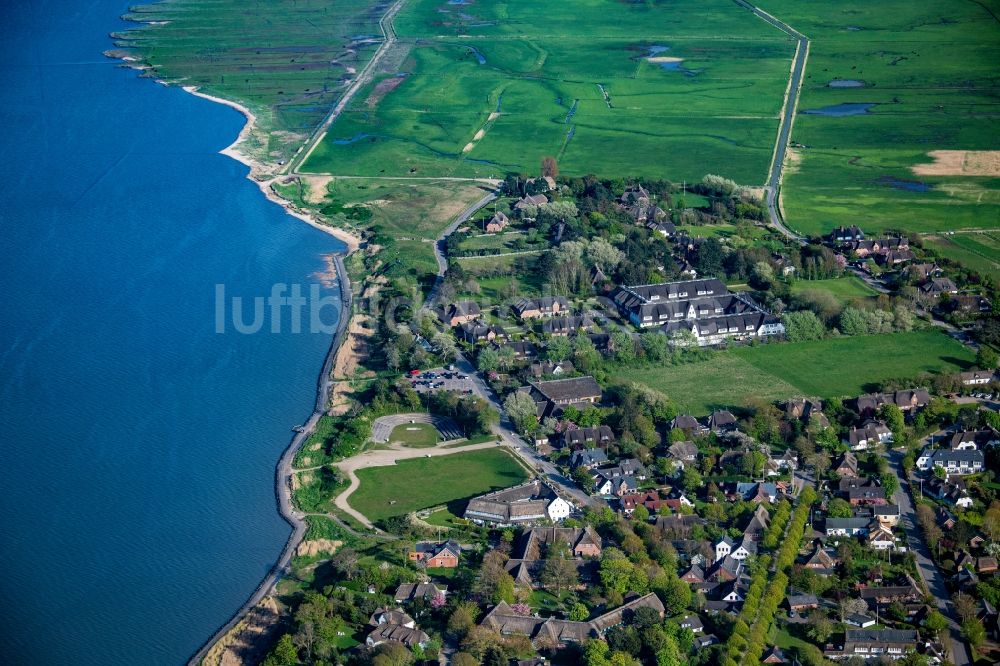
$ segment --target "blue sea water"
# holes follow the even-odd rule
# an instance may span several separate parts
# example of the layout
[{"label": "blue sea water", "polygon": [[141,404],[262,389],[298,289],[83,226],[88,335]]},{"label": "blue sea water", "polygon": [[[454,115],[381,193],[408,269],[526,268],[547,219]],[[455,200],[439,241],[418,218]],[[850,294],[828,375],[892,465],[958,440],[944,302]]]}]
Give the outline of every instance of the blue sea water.
[{"label": "blue sea water", "polygon": [[290,530],[277,513],[273,489],[274,465],[297,424],[311,412],[317,374],[331,339],[326,334],[216,334],[215,284],[225,284],[229,294],[266,295],[273,283],[311,283],[340,243],[286,215],[245,178],[246,167],[216,153],[235,138],[244,121],[235,111],[156,84],[101,57],[128,6],[123,0],[40,0],[0,4],[4,38],[0,43],[0,407],[0,659],[5,664],[175,664],[183,662],[248,597],[276,559]]}]

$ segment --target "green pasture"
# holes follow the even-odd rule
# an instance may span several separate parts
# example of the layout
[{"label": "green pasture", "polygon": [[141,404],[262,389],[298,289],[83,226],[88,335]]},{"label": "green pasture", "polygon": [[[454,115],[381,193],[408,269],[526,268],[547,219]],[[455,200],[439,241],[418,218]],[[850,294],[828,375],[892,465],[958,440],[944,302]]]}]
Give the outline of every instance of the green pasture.
[{"label": "green pasture", "polygon": [[[453,5],[444,0],[409,0],[395,20],[401,71],[386,71],[359,94],[303,167],[305,171],[397,176],[488,176],[510,171],[536,172],[542,156],[557,156],[563,174],[594,173],[608,177],[651,176],[693,181],[712,171],[748,183],[763,183],[771,155],[794,43],[728,0],[687,0],[658,4],[629,4],[606,0],[588,0],[556,6],[520,1]],[[649,61],[649,57],[680,58],[679,65]]]},{"label": "green pasture", "polygon": [[362,469],[357,472],[361,485],[349,498],[350,505],[373,521],[441,504],[448,504],[454,515],[461,515],[463,509],[456,506],[479,494],[519,484],[527,478],[524,469],[511,455],[499,449],[486,449],[477,451],[433,457],[404,460],[395,465]]},{"label": "green pasture", "polygon": [[916,382],[928,374],[960,371],[970,366],[975,357],[965,347],[936,330],[873,336],[840,337],[808,342],[774,344],[720,351],[705,361],[688,364],[623,370],[615,379],[623,383],[635,381],[666,394],[683,409],[697,415],[706,414],[717,408],[742,406],[752,399],[778,400],[796,396],[812,396],[826,398],[855,396],[872,390],[877,383],[890,379],[911,379]]},{"label": "green pasture", "polygon": [[[811,46],[792,138],[798,157],[790,161],[783,188],[784,215],[792,227],[806,234],[823,234],[838,225],[856,223],[871,232],[889,229],[926,233],[965,228],[996,228],[1000,219],[1000,178],[960,176],[924,176],[915,174],[911,167],[933,161],[927,154],[934,150],[1000,150],[1000,134],[995,130],[1000,111],[1000,73],[995,64],[1000,61],[1000,8],[997,4],[951,0],[918,4],[902,0],[825,2],[817,0],[761,0],[757,4],[809,37]],[[843,103],[875,103],[865,114],[843,117],[809,115],[802,112]],[[831,80],[863,80],[864,88],[830,88]]]}]

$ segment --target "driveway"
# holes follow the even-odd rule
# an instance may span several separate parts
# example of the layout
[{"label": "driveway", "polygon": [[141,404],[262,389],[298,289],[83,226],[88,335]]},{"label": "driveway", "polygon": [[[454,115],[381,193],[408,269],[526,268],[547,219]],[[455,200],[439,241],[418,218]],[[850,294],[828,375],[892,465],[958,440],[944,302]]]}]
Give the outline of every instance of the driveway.
[{"label": "driveway", "polygon": [[967,646],[961,636],[959,625],[942,575],[932,560],[931,554],[916,520],[914,504],[907,478],[901,467],[902,453],[898,451],[892,451],[889,456],[890,467],[897,476],[900,487],[892,498],[900,508],[901,522],[910,550],[914,554],[919,574],[925,583],[928,591],[935,599],[936,606],[949,622],[951,660],[957,666],[966,666],[971,663]]}]

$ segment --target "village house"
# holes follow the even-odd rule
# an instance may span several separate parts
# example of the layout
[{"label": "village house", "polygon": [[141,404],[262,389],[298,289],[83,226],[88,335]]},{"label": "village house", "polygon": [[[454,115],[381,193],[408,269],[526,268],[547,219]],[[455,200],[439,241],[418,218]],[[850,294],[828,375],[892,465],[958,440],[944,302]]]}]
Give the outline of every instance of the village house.
[{"label": "village house", "polygon": [[487,221],[486,221],[484,229],[486,233],[498,233],[504,230],[509,225],[509,218],[502,211],[498,211]]},{"label": "village house", "polygon": [[593,319],[587,315],[571,315],[565,316],[552,317],[543,322],[541,327],[544,334],[559,337],[569,336],[570,334],[580,332],[589,332],[593,331],[596,325]]},{"label": "village house", "polygon": [[609,462],[605,450],[601,448],[585,449],[574,451],[570,459],[570,465],[573,470],[580,468],[591,469]]},{"label": "village house", "polygon": [[959,378],[962,384],[968,386],[979,386],[988,384],[996,379],[996,373],[993,371],[976,370],[960,373]]},{"label": "village house", "polygon": [[447,587],[439,587],[435,584],[429,583],[402,583],[398,587],[394,595],[394,599],[397,604],[402,604],[411,602],[417,599],[432,599],[438,597],[443,597],[447,595]]},{"label": "village house", "polygon": [[463,517],[478,524],[505,526],[528,524],[546,520],[557,522],[567,518],[570,514],[572,506],[558,495],[550,486],[539,479],[535,479],[524,484],[478,497],[469,501]]},{"label": "village house", "polygon": [[[968,508],[974,505],[974,501],[969,494],[964,482],[960,477],[954,480],[950,479],[940,479],[933,477],[923,483],[923,492],[927,495],[951,505],[963,508]],[[951,529],[953,525],[945,529]]]},{"label": "village house", "polygon": [[852,428],[849,430],[846,442],[852,451],[865,451],[876,447],[881,444],[892,443],[892,432],[884,423],[878,422],[869,422],[861,427]]},{"label": "village house", "polygon": [[896,540],[889,528],[877,522],[874,528],[869,530],[869,532],[866,536],[866,544],[875,550],[885,550],[894,548]]},{"label": "village house", "polygon": [[373,613],[368,624],[374,628],[368,635],[365,642],[368,647],[375,647],[386,642],[397,642],[410,649],[417,647],[425,647],[430,641],[429,635],[415,627],[415,620],[402,611],[382,608]]},{"label": "village house", "polygon": [[828,537],[845,536],[851,537],[858,536],[866,536],[869,531],[870,520],[863,517],[840,518],[827,516],[825,523],[825,534]]},{"label": "village house", "polygon": [[949,441],[948,445],[951,450],[982,450],[992,446],[1000,445],[1000,433],[990,428],[985,429],[960,431],[954,434]]},{"label": "village house", "polygon": [[528,371],[530,375],[538,379],[548,376],[556,376],[573,373],[575,369],[571,361],[566,361],[554,362],[552,361],[544,361],[530,364]]},{"label": "village house", "polygon": [[790,594],[786,596],[786,602],[789,609],[790,610],[800,614],[808,610],[814,609],[819,607],[819,601],[815,594],[801,593],[803,594]]},{"label": "village house", "polygon": [[537,408],[537,415],[540,419],[550,416],[558,416],[567,407],[572,406],[582,409],[600,402],[604,394],[600,387],[592,376],[587,376],[546,381],[529,382],[528,386],[519,388],[518,391],[527,393],[535,403]]},{"label": "village house", "polygon": [[827,238],[835,244],[844,244],[864,240],[865,236],[862,230],[854,224],[848,227],[842,226],[835,229]]},{"label": "village house", "polygon": [[946,277],[934,278],[929,280],[919,288],[921,295],[930,299],[937,299],[946,296],[953,295],[958,293],[958,289],[952,280]]},{"label": "village house", "polygon": [[824,574],[832,573],[838,562],[838,558],[823,546],[818,539],[814,546],[813,552],[809,555],[803,564],[805,568]]},{"label": "village house", "polygon": [[527,195],[520,199],[513,205],[513,209],[521,214],[530,207],[534,207],[543,206],[549,203],[548,198],[543,194],[536,194],[534,195]]},{"label": "village house", "polygon": [[413,551],[409,551],[409,560],[424,564],[429,568],[457,568],[461,552],[458,542],[452,541],[440,542],[442,543],[428,542],[417,542]]},{"label": "village house", "polygon": [[858,475],[858,462],[856,456],[852,453],[848,451],[841,455],[834,466],[834,472],[839,476],[843,478],[856,478]]},{"label": "village house", "polygon": [[900,408],[904,413],[913,411],[926,405],[930,402],[930,394],[926,389],[919,388],[915,389],[899,390],[892,393],[879,393],[860,396],[854,401],[855,409],[862,418],[873,418],[880,407],[885,404],[893,404]]},{"label": "village house", "polygon": [[809,425],[814,420],[819,426],[825,428],[830,426],[829,421],[822,411],[822,405],[819,400],[808,398],[799,398],[789,400],[784,403],[785,418],[790,421],[797,420],[805,425]]},{"label": "village house", "polygon": [[675,470],[681,470],[685,469],[686,465],[692,464],[697,461],[699,453],[697,446],[689,441],[680,441],[672,444],[668,449],[667,456],[674,466]]},{"label": "village house", "polygon": [[469,321],[459,325],[459,336],[466,342],[473,344],[484,342],[506,341],[508,338],[506,331],[499,325],[489,325],[483,324],[477,321]]},{"label": "village house", "polygon": [[769,525],[770,515],[764,506],[758,505],[743,532],[744,537],[754,540],[761,540]]},{"label": "village house", "polygon": [[642,506],[652,514],[658,513],[662,507],[667,506],[667,500],[661,498],[658,491],[653,490],[643,493],[626,494],[620,497],[620,501],[623,513],[627,516],[632,516],[636,507]]},{"label": "village house", "polygon": [[716,410],[710,416],[708,422],[708,427],[711,432],[718,434],[725,432],[733,432],[737,427],[738,423],[736,418],[732,413],[727,410]]},{"label": "village house", "polygon": [[772,503],[776,501],[778,492],[776,484],[768,482],[737,482],[735,486],[734,492],[731,494],[748,502],[759,504],[763,502]]},{"label": "village house", "polygon": [[503,344],[496,341],[492,345],[495,350],[499,351],[505,348],[512,349],[514,354],[514,360],[521,362],[530,361],[538,356],[538,350],[534,343],[530,341],[509,341]]},{"label": "village house", "polygon": [[561,296],[553,297],[541,297],[536,299],[520,298],[513,306],[513,310],[516,316],[523,321],[545,317],[552,317],[569,311],[569,304],[566,298]]},{"label": "village house", "polygon": [[589,621],[562,620],[553,617],[545,618],[521,615],[512,609],[506,602],[502,602],[489,611],[479,625],[493,630],[504,636],[521,635],[529,637],[535,646],[564,646],[570,643],[581,643],[589,638],[601,638],[609,629],[626,624],[640,607],[652,608],[662,618],[666,609],[654,592],[643,596],[630,599],[623,605]]},{"label": "village house", "polygon": [[456,301],[458,302],[437,308],[436,313],[440,321],[450,327],[455,327],[468,322],[471,322],[481,317],[482,313],[479,305],[473,301]]},{"label": "village house", "polygon": [[877,486],[852,487],[846,492],[849,503],[853,506],[866,506],[883,505],[887,504],[884,489]]},{"label": "village house", "polygon": [[693,416],[686,414],[679,414],[670,421],[670,429],[679,429],[685,431],[690,436],[697,436],[705,433],[709,430]]},{"label": "village house", "polygon": [[925,449],[916,460],[917,468],[925,471],[939,466],[949,475],[955,474],[960,475],[971,474],[981,472],[984,468],[985,458],[982,451],[975,449],[962,449],[958,450],[946,449]]},{"label": "village house", "polygon": [[561,442],[563,447],[569,447],[574,449],[588,447],[606,447],[615,441],[615,437],[613,432],[609,426],[601,425],[601,426],[578,428],[566,430],[561,433]]},{"label": "village house", "polygon": [[843,644],[838,646],[828,646],[824,653],[825,658],[836,660],[858,657],[865,660],[886,657],[893,660],[903,658],[907,652],[915,649],[917,642],[917,632],[912,630],[872,629],[846,629]]}]

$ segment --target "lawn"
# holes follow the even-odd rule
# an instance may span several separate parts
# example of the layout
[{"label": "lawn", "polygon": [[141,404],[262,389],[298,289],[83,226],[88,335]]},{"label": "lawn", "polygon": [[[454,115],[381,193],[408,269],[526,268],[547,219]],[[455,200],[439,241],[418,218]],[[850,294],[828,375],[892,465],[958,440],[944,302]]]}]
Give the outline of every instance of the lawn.
[{"label": "lawn", "polygon": [[400,443],[407,447],[420,448],[424,448],[431,447],[437,444],[440,439],[440,435],[433,425],[425,423],[414,423],[412,424],[402,424],[395,427],[389,437],[390,443]]},{"label": "lawn", "polygon": [[[930,175],[913,169],[933,161],[927,153],[937,150],[1000,150],[996,119],[1000,113],[996,64],[1000,59],[1000,24],[995,3],[942,0],[931,3],[915,3],[904,0],[846,0],[834,3],[817,0],[761,0],[755,3],[809,37],[811,45],[791,141],[799,146],[791,156],[782,191],[786,221],[804,234],[822,234],[841,224],[859,224],[867,233],[888,229],[927,233],[964,228],[996,228],[1000,219],[1000,174],[989,176],[963,175],[960,169]],[[842,103],[875,104],[859,115],[834,116],[803,113]],[[837,80],[861,81],[862,87],[830,87]]]},{"label": "lawn", "polygon": [[378,520],[445,503],[453,514],[461,516],[466,500],[480,494],[518,484],[527,478],[524,469],[511,455],[501,449],[486,449],[477,451],[427,458],[404,460],[393,466],[367,468],[358,471],[360,486],[349,499],[351,505],[372,520]]},{"label": "lawn", "polygon": [[873,390],[878,383],[890,379],[910,379],[917,381],[926,373],[955,372],[969,367],[975,357],[964,346],[937,330],[871,336],[844,337],[797,343],[777,343],[717,352],[710,360],[691,364],[627,370],[614,378],[621,382],[635,381],[666,394],[682,409],[696,415],[704,415],[717,408],[742,406],[752,398],[775,400],[802,395],[827,398],[855,396]]},{"label": "lawn", "polygon": [[829,293],[842,303],[847,304],[858,300],[862,300],[877,296],[877,292],[860,279],[854,276],[818,280],[797,280],[792,283],[791,290],[793,294],[799,294],[808,291],[824,291]]},{"label": "lawn", "polygon": [[536,172],[542,156],[556,156],[565,175],[650,176],[693,181],[712,171],[749,184],[762,184],[770,161],[794,43],[786,36],[728,0],[676,0],[670,3],[624,3],[613,0],[589,0],[553,5],[521,0],[498,3],[454,3],[447,0],[408,0],[394,22],[399,41],[385,58],[391,61],[354,99],[304,165],[304,171],[379,176],[497,176],[507,171]]}]

